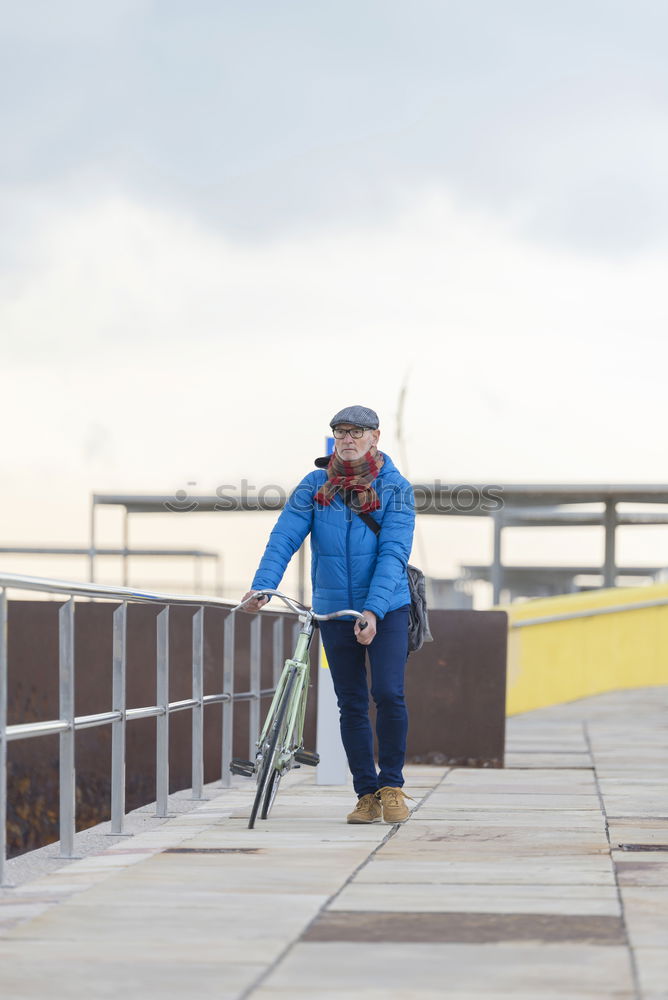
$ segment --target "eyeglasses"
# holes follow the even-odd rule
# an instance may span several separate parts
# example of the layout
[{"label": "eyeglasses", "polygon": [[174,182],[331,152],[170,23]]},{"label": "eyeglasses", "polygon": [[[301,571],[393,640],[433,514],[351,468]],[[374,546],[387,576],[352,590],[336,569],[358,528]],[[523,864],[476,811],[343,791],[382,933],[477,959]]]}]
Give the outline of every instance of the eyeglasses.
[{"label": "eyeglasses", "polygon": [[337,427],[333,428],[333,436],[338,439],[343,439],[349,433],[352,439],[359,439],[363,436],[367,429],[366,428],[358,427],[348,428]]}]

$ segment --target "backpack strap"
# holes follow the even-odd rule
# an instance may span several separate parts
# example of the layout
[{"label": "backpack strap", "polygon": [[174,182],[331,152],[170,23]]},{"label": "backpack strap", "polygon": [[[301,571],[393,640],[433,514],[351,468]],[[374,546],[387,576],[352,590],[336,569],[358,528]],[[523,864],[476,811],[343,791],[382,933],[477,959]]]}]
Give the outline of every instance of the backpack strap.
[{"label": "backpack strap", "polygon": [[356,513],[371,530],[377,535],[381,532],[381,527],[373,517],[369,513],[355,509],[348,496],[344,495],[343,498],[347,506]]}]

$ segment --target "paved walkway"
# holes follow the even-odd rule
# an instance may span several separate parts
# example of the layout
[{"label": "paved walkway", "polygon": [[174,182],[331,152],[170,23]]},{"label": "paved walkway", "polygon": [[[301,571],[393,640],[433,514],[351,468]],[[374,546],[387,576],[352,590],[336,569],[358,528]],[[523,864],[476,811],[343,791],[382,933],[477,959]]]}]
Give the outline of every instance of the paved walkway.
[{"label": "paved walkway", "polygon": [[584,1000],[590,998],[668,998],[668,687],[602,696],[509,720],[507,766],[504,770],[409,767],[406,788],[417,800],[412,821],[401,827],[350,827],[340,821],[353,802],[350,790],[318,788],[303,769],[284,783],[269,821],[253,832],[245,827],[251,793],[248,783],[220,792],[194,810],[0,895],[0,995],[6,1000],[17,998],[225,998],[336,1000],[511,1000]]}]

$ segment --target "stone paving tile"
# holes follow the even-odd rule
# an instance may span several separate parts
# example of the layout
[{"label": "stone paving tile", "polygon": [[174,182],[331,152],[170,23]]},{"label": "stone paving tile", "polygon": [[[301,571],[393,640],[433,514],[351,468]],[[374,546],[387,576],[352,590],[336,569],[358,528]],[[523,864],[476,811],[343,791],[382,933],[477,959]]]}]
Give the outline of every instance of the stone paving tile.
[{"label": "stone paving tile", "polygon": [[473,943],[530,942],[593,944],[600,946],[626,945],[626,937],[623,922],[619,917],[607,915],[591,915],[519,913],[391,911],[381,912],[353,910],[328,910],[319,914],[302,935],[301,941],[342,941],[371,943],[386,942],[411,943]]},{"label": "stone paving tile", "polygon": [[[644,861],[637,862],[633,860],[616,862],[615,868],[620,886],[668,886],[668,861],[662,862]],[[628,856],[632,858],[633,854]]]},{"label": "stone paving tile", "polygon": [[504,859],[503,864],[493,860],[488,862],[477,859],[467,860],[443,860],[438,858],[431,862],[421,859],[412,859],[410,863],[402,867],[397,864],[396,859],[385,859],[381,853],[355,874],[355,884],[372,883],[394,884],[399,883],[425,884],[478,885],[535,884],[543,886],[615,886],[615,874],[608,858],[588,856],[579,860],[571,857],[542,859],[526,858]]},{"label": "stone paving tile", "polygon": [[496,859],[504,861],[511,857],[547,858],[562,857],[584,858],[588,856],[608,857],[608,850],[603,840],[591,841],[580,834],[561,831],[559,842],[555,844],[555,837],[552,831],[535,831],[535,836],[519,836],[516,829],[494,829],[485,836],[467,837],[444,836],[442,840],[426,840],[417,837],[389,842],[382,847],[383,858],[403,858],[410,860],[417,850],[422,860],[434,860],[439,857],[451,860],[479,859],[489,861]]},{"label": "stone paving tile", "polygon": [[599,772],[599,784],[603,792],[613,792],[619,787],[629,787],[635,790],[648,788],[663,792],[668,791],[668,778],[663,774],[658,773],[651,776],[645,768],[631,779],[626,775],[621,775],[615,772],[610,773],[601,768]]},{"label": "stone paving tile", "polygon": [[16,901],[8,900],[0,900],[0,932],[12,927],[18,923],[35,917],[40,915],[50,907],[52,900],[37,902],[26,902],[23,898]]},{"label": "stone paving tile", "polygon": [[541,841],[558,842],[562,844],[573,842],[594,846],[601,846],[608,850],[608,843],[603,826],[603,818],[599,816],[599,829],[589,824],[574,829],[561,826],[537,827],[533,825],[513,824],[513,816],[511,812],[502,817],[505,825],[495,824],[477,824],[471,821],[463,823],[452,823],[449,818],[431,817],[430,811],[425,807],[416,817],[415,821],[402,828],[396,844],[412,841],[430,842],[435,841],[444,841],[455,844],[459,841],[476,842],[497,842],[514,841],[536,843]]},{"label": "stone paving tile", "polygon": [[604,796],[606,808],[609,814],[619,818],[651,818],[657,815],[657,803],[662,801],[661,794],[645,795],[632,794],[626,795],[615,795],[609,794]]},{"label": "stone paving tile", "polygon": [[[351,987],[344,990],[323,988],[310,988],[304,991],[298,986],[283,989],[274,987],[261,987],[251,993],[253,1000],[272,1000],[270,998],[307,997],[311,1000],[442,1000],[447,997],[453,1000],[515,1000],[518,995],[515,990],[502,992],[485,988],[471,992],[458,989],[454,993],[449,990],[447,983],[436,989],[425,989],[417,982],[409,987],[396,989],[389,986],[379,987],[371,986],[360,988]],[[567,999],[563,993],[541,990],[539,1000],[636,1000],[636,994],[629,992],[569,992]],[[645,994],[644,1000],[666,1000],[666,993],[659,995]]]},{"label": "stone paving tile", "polygon": [[201,845],[218,846],[259,847],[278,846],[297,851],[310,847],[315,843],[321,843],[344,849],[356,844],[377,844],[388,834],[388,827],[382,823],[363,825],[349,825],[338,816],[335,820],[324,820],[310,828],[302,826],[296,831],[294,818],[285,822],[283,828],[278,828],[278,822],[248,830],[246,824],[231,824],[218,831],[207,831]]},{"label": "stone paving tile", "polygon": [[505,762],[506,768],[520,768],[524,769],[539,768],[574,768],[579,767],[583,769],[592,768],[592,762],[589,755],[580,753],[554,754],[545,752],[541,753],[528,752],[510,752],[505,755]]},{"label": "stone paving tile", "polygon": [[508,784],[514,785],[528,783],[544,782],[548,784],[588,785],[595,786],[596,780],[593,768],[588,770],[563,768],[558,770],[547,768],[531,767],[529,775],[522,774],[522,770],[509,770],[505,768],[485,769],[476,769],[455,767],[443,777],[447,782],[448,786],[454,783],[462,783],[472,787],[478,784],[498,783],[503,785]]},{"label": "stone paving tile", "polygon": [[380,975],[395,990],[441,990],[440,995],[458,997],[467,990],[484,996],[486,989],[511,992],[516,996],[542,1000],[545,984],[565,1000],[577,994],[597,993],[611,1000],[632,995],[633,987],[628,951],[624,948],[566,944],[425,944],[329,942],[297,944],[262,983],[263,991],[253,991],[252,997],[271,996],[273,991],[292,990],[295,996],[315,996],[317,992],[340,991],[348,996],[366,997],[366,988],[376,989]]},{"label": "stone paving tile", "polygon": [[598,801],[591,796],[546,793],[542,794],[525,794],[519,791],[514,793],[500,792],[481,792],[466,790],[451,791],[447,789],[431,796],[427,807],[442,804],[478,809],[486,811],[504,809],[510,810],[531,808],[536,809],[545,809],[590,810],[601,811]]},{"label": "stone paving tile", "polygon": [[[266,849],[255,855],[195,855],[174,858],[175,864],[171,864],[171,856],[156,859],[156,865],[138,872],[132,872],[132,900],[144,897],[159,900],[161,895],[182,888],[185,880],[188,886],[188,896],[198,892],[198,899],[209,892],[220,904],[222,892],[262,893],[267,891],[330,895],[337,890],[350,874],[368,858],[369,844],[359,847],[321,851],[316,854],[277,849]],[[118,892],[119,882],[115,880],[101,884],[96,890],[96,898],[113,899]]]},{"label": "stone paving tile", "polygon": [[615,865],[623,863],[643,864],[652,865],[664,863],[668,862],[665,851],[652,849],[642,850],[623,850],[611,844],[611,857]]},{"label": "stone paving tile", "polygon": [[635,949],[635,954],[638,965],[639,977],[643,1000],[666,1000],[668,996],[668,949],[664,943],[660,948],[649,948],[643,947]]},{"label": "stone paving tile", "polygon": [[263,963],[232,963],[219,961],[212,952],[194,967],[184,956],[162,956],[156,961],[145,960],[140,954],[122,955],[109,948],[106,954],[88,956],[73,948],[71,953],[40,955],[38,962],[31,950],[19,955],[14,949],[8,951],[0,940],[1,983],[3,1000],[41,1000],[51,997],[55,1000],[127,1000],[183,1000],[187,997],[210,998],[217,1000],[238,1000],[245,986],[259,976],[265,967]]},{"label": "stone paving tile", "polygon": [[668,860],[668,820],[657,820],[653,817],[643,820],[633,816],[632,820],[620,818],[608,821],[610,841],[612,847],[617,848],[619,844],[632,844],[661,845],[666,847],[666,860]]},{"label": "stone paving tile", "polygon": [[[569,861],[577,861],[592,857],[607,858],[604,848],[594,848],[586,850],[576,844],[572,845],[552,845],[547,841],[545,844],[524,844],[518,854],[531,860],[547,863],[554,859]],[[461,845],[448,844],[445,849],[448,860],[455,862],[463,861],[504,864],[508,857],[508,846],[481,843],[469,845],[463,841]],[[437,842],[419,842],[419,851],[422,861],[443,859],[444,845]],[[383,847],[383,857],[389,860],[410,859],[412,852],[403,847],[388,845]]]},{"label": "stone paving tile", "polygon": [[[122,956],[123,963],[134,961],[169,962],[177,957],[194,968],[200,963],[206,963],[214,953],[218,962],[250,964],[275,961],[290,941],[299,935],[318,912],[327,897],[268,894],[219,894],[218,900],[207,905],[198,897],[191,901],[175,890],[171,898],[163,896],[159,902],[140,902],[127,897],[123,905],[105,905],[103,910],[94,896],[87,905],[62,906],[54,919],[48,914],[20,926],[0,941],[16,956],[39,953],[40,962],[67,957],[74,963],[84,953],[88,959]],[[0,946],[0,966],[3,952]]]},{"label": "stone paving tile", "polygon": [[574,886],[514,884],[506,883],[501,888],[496,884],[487,885],[481,884],[456,885],[444,883],[429,885],[423,883],[375,884],[371,894],[368,883],[347,885],[329,906],[329,910],[362,911],[456,913],[540,914],[619,916],[621,912],[616,887],[608,886]]},{"label": "stone paving tile", "polygon": [[[466,783],[467,794],[475,793],[476,795],[489,794],[493,796],[504,795],[556,795],[585,796],[596,794],[596,787],[594,782],[581,783],[577,784],[569,781],[562,781],[558,783],[545,781],[542,777],[533,783],[528,781],[519,782],[515,781],[476,783]],[[449,794],[461,794],[457,782],[449,780],[438,797],[444,798]]]},{"label": "stone paving tile", "polygon": [[[664,947],[668,952],[668,887],[655,886],[649,887],[636,887],[624,886],[621,892],[628,935],[633,947],[638,948]],[[668,991],[668,978],[665,985]]]},{"label": "stone paving tile", "polygon": [[482,817],[480,811],[456,808],[425,807],[412,815],[411,825],[432,825],[436,823],[444,823],[456,835],[456,831],[473,836],[479,831],[492,831],[496,828],[517,830],[519,836],[530,837],[532,830],[550,831],[555,839],[559,838],[560,832],[581,833],[588,835],[599,833],[604,836],[603,818],[600,813],[592,811],[561,811],[511,812],[487,813]]}]

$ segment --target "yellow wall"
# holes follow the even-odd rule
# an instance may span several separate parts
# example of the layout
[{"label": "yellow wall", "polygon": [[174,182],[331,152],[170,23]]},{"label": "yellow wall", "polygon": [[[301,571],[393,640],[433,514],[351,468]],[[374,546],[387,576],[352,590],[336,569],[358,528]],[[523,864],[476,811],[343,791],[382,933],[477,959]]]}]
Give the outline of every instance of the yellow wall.
[{"label": "yellow wall", "polygon": [[635,610],[620,611],[597,616],[515,628],[512,624],[528,619],[662,599],[668,601],[668,584],[645,587],[606,589],[532,600],[497,607],[509,614],[507,713],[511,715],[537,708],[569,701],[612,690],[668,684],[668,605]]}]

